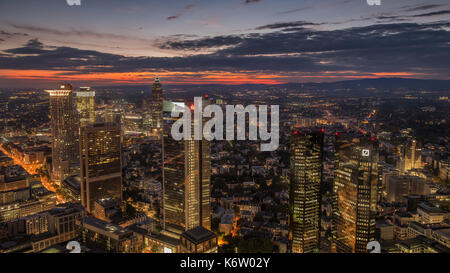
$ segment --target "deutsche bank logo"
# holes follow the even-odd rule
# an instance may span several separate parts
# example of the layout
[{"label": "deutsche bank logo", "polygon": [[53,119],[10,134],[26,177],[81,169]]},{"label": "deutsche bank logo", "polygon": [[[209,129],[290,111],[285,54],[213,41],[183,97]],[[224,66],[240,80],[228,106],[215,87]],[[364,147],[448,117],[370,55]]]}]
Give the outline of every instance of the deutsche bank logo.
[{"label": "deutsche bank logo", "polygon": [[66,3],[70,6],[75,6],[73,5],[80,6],[81,4],[81,0],[66,0]]},{"label": "deutsche bank logo", "polygon": [[362,152],[362,156],[367,157],[371,156],[370,155],[370,151],[366,149],[363,149]]},{"label": "deutsche bank logo", "polygon": [[381,0],[366,0],[368,5],[371,6],[376,6],[374,5],[379,6],[381,5]]}]

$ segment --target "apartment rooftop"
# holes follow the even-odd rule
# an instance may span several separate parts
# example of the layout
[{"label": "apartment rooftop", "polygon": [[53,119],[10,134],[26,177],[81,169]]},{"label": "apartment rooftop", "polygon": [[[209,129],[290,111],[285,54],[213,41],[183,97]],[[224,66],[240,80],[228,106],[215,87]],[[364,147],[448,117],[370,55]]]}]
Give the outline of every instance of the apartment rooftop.
[{"label": "apartment rooftop", "polygon": [[0,182],[6,183],[15,182],[21,180],[23,180],[30,176],[24,168],[19,165],[13,165],[11,166],[6,166],[0,167],[0,175],[1,177]]},{"label": "apartment rooftop", "polygon": [[107,235],[113,235],[117,236],[124,235],[130,233],[131,233],[131,231],[121,227],[121,226],[103,221],[94,217],[85,217],[87,218],[83,218],[82,223],[83,226],[94,231]]},{"label": "apartment rooftop", "polygon": [[434,206],[430,204],[425,203],[421,203],[418,205],[418,209],[419,208],[427,213],[431,214],[435,214],[444,213],[444,211],[440,208]]},{"label": "apartment rooftop", "polygon": [[75,175],[67,177],[64,181],[66,183],[71,187],[75,189],[80,190],[81,188],[81,179],[79,175]]},{"label": "apartment rooftop", "polygon": [[78,212],[80,212],[83,210],[82,206],[78,203],[73,204],[71,203],[66,203],[64,204],[59,205],[49,210],[48,209],[48,213],[53,216],[57,216],[66,215]]}]

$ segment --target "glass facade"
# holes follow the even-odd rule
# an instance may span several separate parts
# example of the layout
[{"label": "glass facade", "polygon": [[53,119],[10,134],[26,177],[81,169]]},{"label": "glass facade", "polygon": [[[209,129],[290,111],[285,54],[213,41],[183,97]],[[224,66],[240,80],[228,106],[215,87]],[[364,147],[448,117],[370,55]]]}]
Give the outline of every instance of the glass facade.
[{"label": "glass facade", "polygon": [[77,109],[79,117],[81,127],[93,124],[95,123],[95,91],[91,90],[91,88],[89,87],[80,87],[80,91],[76,92],[76,97]]},{"label": "glass facade", "polygon": [[50,113],[52,137],[52,178],[59,183],[71,174],[72,166],[78,165],[78,119],[73,104],[73,97],[72,86],[69,84],[61,84],[57,90],[46,90],[50,96]]},{"label": "glass facade", "polygon": [[93,210],[95,202],[102,199],[109,198],[115,199],[121,202],[122,196],[121,152],[120,130],[120,126],[116,124],[97,124],[80,128],[80,142],[81,158],[80,162],[81,166],[80,170],[81,184],[81,198],[83,206],[90,212]]},{"label": "glass facade", "polygon": [[368,242],[375,240],[375,218],[377,210],[378,184],[379,179],[378,156],[378,142],[365,136],[356,138],[344,137],[339,136],[336,140],[336,167],[333,191],[333,214],[332,237],[332,251],[340,253],[356,253],[367,252],[366,247]]},{"label": "glass facade", "polygon": [[323,143],[324,135],[322,131],[304,131],[300,132],[296,130],[291,134],[290,155],[290,229],[289,240],[292,253],[305,253],[318,251],[320,235],[320,211],[321,197],[320,190],[322,181],[323,155]]},{"label": "glass facade", "polygon": [[179,119],[170,116],[173,103],[165,101],[163,140],[163,191],[164,223],[166,227],[173,226],[182,231],[194,228],[200,226],[210,229],[211,221],[210,196],[210,143],[205,140],[198,141],[194,140],[185,140],[177,141],[173,139],[170,132],[172,124]]},{"label": "glass facade", "polygon": [[162,86],[158,77],[156,77],[152,87],[152,100],[151,107],[152,133],[157,134],[159,135],[161,132],[163,125],[162,126],[163,120],[163,95]]}]

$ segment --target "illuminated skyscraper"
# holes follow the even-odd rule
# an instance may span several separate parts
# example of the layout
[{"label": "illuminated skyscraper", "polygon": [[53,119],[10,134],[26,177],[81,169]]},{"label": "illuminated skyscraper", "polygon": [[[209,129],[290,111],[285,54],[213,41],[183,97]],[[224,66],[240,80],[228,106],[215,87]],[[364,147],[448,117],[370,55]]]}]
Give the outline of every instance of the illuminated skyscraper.
[{"label": "illuminated skyscraper", "polygon": [[320,214],[321,196],[320,191],[322,179],[323,157],[323,145],[324,135],[323,131],[304,130],[302,131],[294,130],[291,137],[290,152],[290,219],[289,240],[292,253],[302,253],[315,252],[319,250],[320,228]]},{"label": "illuminated skyscraper", "polygon": [[108,123],[114,123],[118,125],[120,125],[123,123],[121,122],[122,116],[122,112],[120,108],[119,107],[115,107],[111,105],[108,105],[105,110],[104,120]]},{"label": "illuminated skyscraper", "polygon": [[76,100],[78,113],[80,121],[80,125],[81,127],[96,123],[95,122],[95,91],[91,90],[91,88],[89,87],[80,87],[80,89],[76,94]]},{"label": "illuminated skyscraper", "polygon": [[52,136],[52,179],[57,182],[60,182],[70,175],[74,168],[73,167],[78,165],[78,120],[75,108],[74,110],[72,87],[70,84],[60,84],[59,89],[51,90],[46,90],[50,96],[50,112]]},{"label": "illuminated skyscraper", "polygon": [[399,168],[401,171],[408,172],[409,170],[416,169],[420,169],[422,168],[421,161],[421,148],[419,143],[414,139],[408,139],[406,142],[401,145],[400,146],[400,157]]},{"label": "illuminated skyscraper", "polygon": [[[211,223],[210,192],[210,145],[209,141],[203,140],[198,141],[194,140],[185,140],[177,141],[172,138],[171,133],[172,124],[178,119],[170,116],[171,109],[174,107],[188,107],[192,109],[190,104],[164,101],[164,117],[163,154],[163,209],[164,225],[167,230],[177,231],[185,231],[200,226],[210,229]],[[205,99],[203,105],[207,105]]]},{"label": "illuminated skyscraper", "polygon": [[353,139],[337,136],[336,141],[336,156],[337,160],[335,174],[333,192],[333,206],[332,243],[331,247],[332,252],[347,253],[357,253],[366,252],[367,243],[375,239],[375,219],[377,208],[377,195],[379,175],[378,160],[378,144],[376,140],[364,136]]},{"label": "illuminated skyscraper", "polygon": [[122,199],[122,183],[121,160],[121,148],[120,125],[107,123],[100,123],[80,128],[80,152],[81,150],[80,163],[81,193],[81,202],[88,212],[92,211],[94,207],[94,203],[99,200],[108,198],[116,200],[120,202]]},{"label": "illuminated skyscraper", "polygon": [[163,95],[162,86],[158,77],[156,77],[152,87],[152,92],[151,113],[151,117],[152,123],[151,130],[152,128],[152,133],[160,135],[162,133],[163,121]]}]

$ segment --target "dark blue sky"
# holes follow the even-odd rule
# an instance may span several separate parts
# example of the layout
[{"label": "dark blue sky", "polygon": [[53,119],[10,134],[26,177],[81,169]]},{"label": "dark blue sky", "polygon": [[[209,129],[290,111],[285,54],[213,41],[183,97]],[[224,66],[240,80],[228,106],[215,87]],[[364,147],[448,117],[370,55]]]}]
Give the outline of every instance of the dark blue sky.
[{"label": "dark blue sky", "polygon": [[449,79],[450,1],[382,0],[382,6],[369,6],[366,0],[286,0],[282,1],[270,0],[183,1],[123,0],[81,0],[81,6],[68,6],[65,0],[14,1],[0,0],[0,86],[41,85],[64,80],[82,84],[147,83],[157,74],[168,83],[233,83],[254,82],[269,83],[319,81],[332,81],[344,79],[398,76],[405,77]]}]

